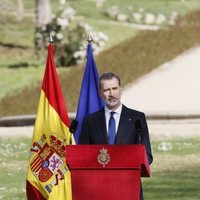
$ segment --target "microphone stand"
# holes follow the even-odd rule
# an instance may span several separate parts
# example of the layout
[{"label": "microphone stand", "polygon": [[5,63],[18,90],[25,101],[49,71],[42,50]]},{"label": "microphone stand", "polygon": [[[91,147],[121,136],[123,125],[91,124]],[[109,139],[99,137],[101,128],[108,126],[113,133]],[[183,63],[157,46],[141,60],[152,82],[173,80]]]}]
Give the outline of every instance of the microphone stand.
[{"label": "microphone stand", "polygon": [[137,130],[138,138],[138,144],[141,145],[141,137],[142,133],[141,129],[139,129]]},{"label": "microphone stand", "polygon": [[142,143],[142,126],[141,119],[140,121],[139,119],[135,121],[135,129],[136,127],[138,141],[137,141],[140,146]]},{"label": "microphone stand", "polygon": [[72,136],[76,131],[78,126],[78,122],[75,118],[74,121],[73,119],[69,128],[70,133],[69,144],[72,145]]}]

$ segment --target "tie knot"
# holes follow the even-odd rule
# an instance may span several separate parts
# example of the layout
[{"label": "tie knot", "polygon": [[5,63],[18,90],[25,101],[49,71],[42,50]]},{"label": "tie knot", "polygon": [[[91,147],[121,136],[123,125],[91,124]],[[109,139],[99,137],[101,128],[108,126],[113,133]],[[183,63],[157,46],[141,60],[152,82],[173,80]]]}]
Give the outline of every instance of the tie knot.
[{"label": "tie knot", "polygon": [[115,113],[116,112],[111,111],[113,112],[110,112],[110,117],[113,117]]}]

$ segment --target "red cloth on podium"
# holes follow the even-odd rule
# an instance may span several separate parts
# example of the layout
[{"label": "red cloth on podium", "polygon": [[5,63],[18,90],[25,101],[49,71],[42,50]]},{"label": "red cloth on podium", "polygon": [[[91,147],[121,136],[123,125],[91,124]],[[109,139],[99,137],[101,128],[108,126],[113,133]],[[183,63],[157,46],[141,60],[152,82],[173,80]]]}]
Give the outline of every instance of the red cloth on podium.
[{"label": "red cloth on podium", "polygon": [[[66,147],[66,159],[68,166],[71,170],[72,184],[72,192],[73,200],[135,200],[139,199],[140,185],[140,176],[149,176],[150,172],[147,160],[146,153],[145,149],[143,145],[79,145],[71,146],[70,145]],[[108,162],[102,163],[98,161],[99,157],[102,153],[102,149],[104,149],[105,157],[103,157],[103,161],[107,159]]]}]

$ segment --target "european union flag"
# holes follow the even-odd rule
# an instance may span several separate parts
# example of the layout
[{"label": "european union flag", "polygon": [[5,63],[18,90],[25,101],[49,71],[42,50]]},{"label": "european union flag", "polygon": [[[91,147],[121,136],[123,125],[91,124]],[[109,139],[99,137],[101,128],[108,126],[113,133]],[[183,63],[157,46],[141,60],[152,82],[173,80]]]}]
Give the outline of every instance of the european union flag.
[{"label": "european union flag", "polygon": [[98,87],[99,77],[95,62],[92,51],[92,47],[90,43],[89,43],[87,47],[87,59],[84,74],[80,93],[78,107],[77,112],[76,119],[79,123],[78,128],[75,134],[75,139],[77,144],[78,144],[81,130],[82,123],[83,117],[98,110],[104,106],[104,102],[101,99],[98,93]]}]

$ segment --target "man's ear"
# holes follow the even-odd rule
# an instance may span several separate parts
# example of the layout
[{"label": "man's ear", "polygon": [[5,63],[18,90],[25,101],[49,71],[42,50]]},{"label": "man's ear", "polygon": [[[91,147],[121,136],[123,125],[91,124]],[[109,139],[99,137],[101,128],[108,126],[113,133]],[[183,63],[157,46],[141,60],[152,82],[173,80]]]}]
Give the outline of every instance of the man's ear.
[{"label": "man's ear", "polygon": [[123,88],[124,90],[123,86],[120,86],[121,95],[123,92]]}]

